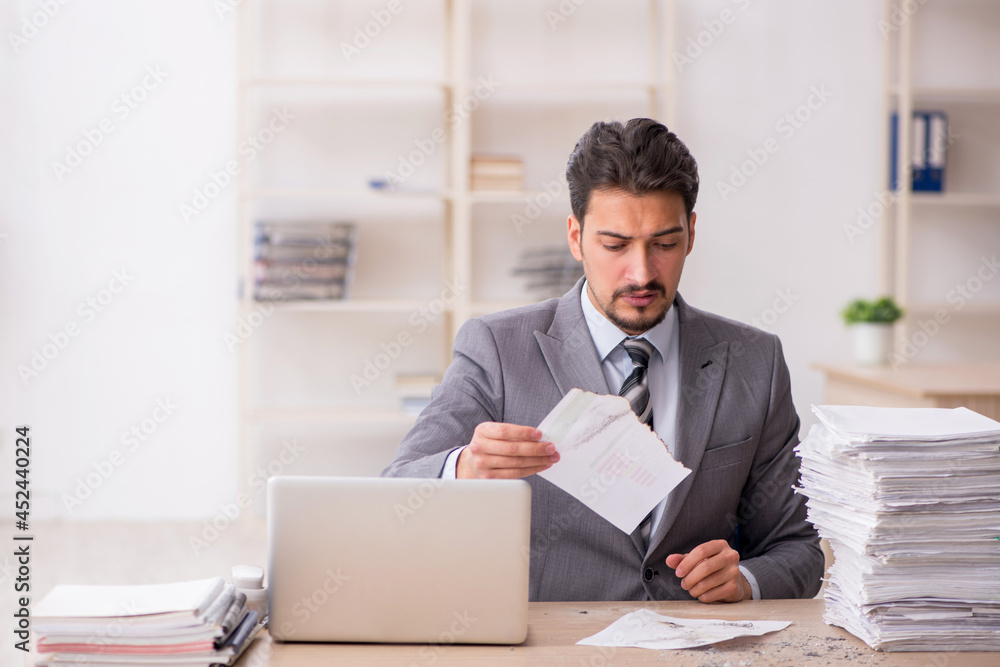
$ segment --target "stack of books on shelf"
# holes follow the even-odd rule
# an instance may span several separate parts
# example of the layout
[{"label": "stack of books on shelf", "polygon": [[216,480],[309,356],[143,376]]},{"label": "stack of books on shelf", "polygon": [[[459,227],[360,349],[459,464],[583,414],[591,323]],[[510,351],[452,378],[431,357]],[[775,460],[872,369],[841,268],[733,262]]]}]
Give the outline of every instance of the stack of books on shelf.
[{"label": "stack of books on shelf", "polygon": [[396,376],[395,383],[395,393],[400,402],[402,411],[407,414],[419,414],[430,402],[433,388],[439,384],[441,380],[440,376],[433,374],[401,374]]},{"label": "stack of books on shelf", "polygon": [[514,276],[522,276],[527,278],[526,290],[541,299],[563,296],[583,275],[583,265],[574,258],[566,245],[555,246],[530,249],[522,252],[513,271]]},{"label": "stack of books on shelf", "polygon": [[256,226],[254,264],[254,297],[261,301],[286,300],[319,300],[346,299],[353,276],[353,269],[356,257],[356,225],[347,222],[325,223],[258,222]]},{"label": "stack of books on shelf", "polygon": [[807,496],[808,517],[832,546],[834,557],[827,586],[825,621],[849,630],[874,648],[889,651],[1000,651],[1000,423],[964,408],[881,408],[842,406],[821,406],[812,408],[820,421],[797,447],[801,460],[800,492]]},{"label": "stack of books on shelf", "polygon": [[471,157],[470,164],[470,189],[476,191],[523,191],[523,163],[520,158],[514,157],[480,155]]},{"label": "stack of books on shelf", "polygon": [[247,609],[246,596],[221,578],[166,584],[130,586],[58,585],[34,608],[33,623],[39,652],[46,654],[44,663],[50,667],[77,665],[184,665],[190,667],[199,665],[232,664],[247,647],[263,626],[255,611]]}]

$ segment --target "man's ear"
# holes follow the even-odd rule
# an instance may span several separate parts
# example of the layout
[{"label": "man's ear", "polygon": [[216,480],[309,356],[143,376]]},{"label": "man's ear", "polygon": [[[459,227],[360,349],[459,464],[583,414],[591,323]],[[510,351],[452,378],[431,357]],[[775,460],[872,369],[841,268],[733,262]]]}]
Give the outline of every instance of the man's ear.
[{"label": "man's ear", "polygon": [[567,222],[567,239],[570,250],[576,260],[582,261],[583,259],[581,244],[582,240],[582,232],[581,225],[574,215],[569,215]]},{"label": "man's ear", "polygon": [[688,247],[686,255],[690,254],[693,248],[695,236],[695,231],[696,213],[692,212],[689,217],[688,226],[688,233],[689,237],[688,242]]}]

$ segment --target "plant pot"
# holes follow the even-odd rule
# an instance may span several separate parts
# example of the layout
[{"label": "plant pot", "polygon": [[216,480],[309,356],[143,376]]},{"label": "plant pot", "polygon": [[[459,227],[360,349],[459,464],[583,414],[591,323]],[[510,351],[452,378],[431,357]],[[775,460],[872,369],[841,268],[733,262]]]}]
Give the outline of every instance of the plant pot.
[{"label": "plant pot", "polygon": [[893,325],[888,323],[867,323],[863,322],[851,325],[854,347],[855,362],[861,365],[877,365],[887,363],[889,354],[892,348],[893,338]]}]

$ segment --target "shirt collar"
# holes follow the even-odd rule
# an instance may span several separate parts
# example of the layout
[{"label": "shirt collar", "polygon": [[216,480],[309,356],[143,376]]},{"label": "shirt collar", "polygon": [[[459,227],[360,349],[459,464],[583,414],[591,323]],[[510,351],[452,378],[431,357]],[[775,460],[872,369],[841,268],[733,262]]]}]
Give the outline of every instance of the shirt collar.
[{"label": "shirt collar", "polygon": [[[590,332],[600,359],[603,362],[611,351],[621,343],[622,339],[629,336],[606,318],[592,303],[587,292],[587,283],[585,280],[581,292],[581,306]],[[666,359],[670,342],[676,329],[677,315],[677,310],[672,304],[665,318],[657,325],[639,336],[650,342],[660,354],[661,359]]]}]

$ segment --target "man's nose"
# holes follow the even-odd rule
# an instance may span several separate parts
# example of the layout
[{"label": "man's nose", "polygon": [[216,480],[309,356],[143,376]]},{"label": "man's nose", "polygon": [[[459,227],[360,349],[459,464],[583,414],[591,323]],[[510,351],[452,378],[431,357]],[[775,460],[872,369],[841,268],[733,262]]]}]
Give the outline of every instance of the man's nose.
[{"label": "man's nose", "polygon": [[656,275],[656,270],[649,250],[644,248],[637,248],[629,258],[629,263],[627,279],[636,285],[643,286],[655,279]]}]

